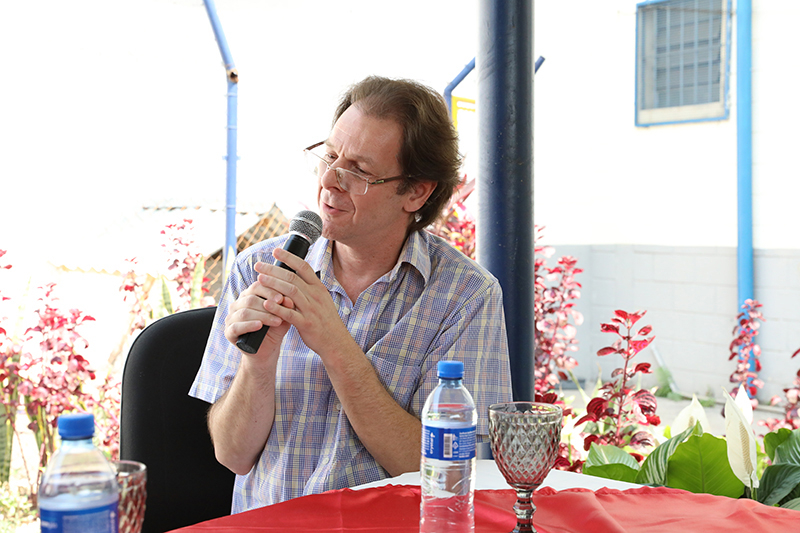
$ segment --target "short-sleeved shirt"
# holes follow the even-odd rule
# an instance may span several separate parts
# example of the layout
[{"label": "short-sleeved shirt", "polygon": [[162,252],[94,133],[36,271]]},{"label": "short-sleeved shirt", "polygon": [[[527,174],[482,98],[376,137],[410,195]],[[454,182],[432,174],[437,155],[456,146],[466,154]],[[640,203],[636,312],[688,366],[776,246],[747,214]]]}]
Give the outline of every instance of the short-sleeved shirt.
[{"label": "short-sleeved shirt", "polygon": [[[382,384],[400,406],[419,419],[427,397],[438,384],[437,362],[441,360],[461,360],[465,366],[463,383],[473,396],[479,416],[477,430],[479,441],[485,442],[488,434],[488,405],[511,400],[511,383],[505,323],[500,284],[490,273],[440,238],[424,231],[410,234],[393,269],[381,277],[352,302],[334,276],[332,257],[333,243],[321,238],[310,248],[307,259],[330,294],[346,327],[372,364]],[[293,326],[283,340],[277,369],[274,422],[263,452],[249,473],[236,478],[232,509],[235,513],[304,495],[369,483],[389,476],[360,441],[348,420],[319,355],[307,347]],[[286,242],[286,235],[257,244],[238,255],[222,293],[200,370],[189,394],[213,404],[230,386],[243,354],[224,337],[224,324],[229,304],[256,280],[255,262],[274,262],[272,251]]]}]

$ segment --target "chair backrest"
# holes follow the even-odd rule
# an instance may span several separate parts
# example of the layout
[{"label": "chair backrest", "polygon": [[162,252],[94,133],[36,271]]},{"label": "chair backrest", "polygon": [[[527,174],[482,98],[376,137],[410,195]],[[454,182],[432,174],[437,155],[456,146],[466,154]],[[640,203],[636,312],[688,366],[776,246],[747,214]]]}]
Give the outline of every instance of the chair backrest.
[{"label": "chair backrest", "polygon": [[142,331],[131,347],[123,372],[120,432],[120,459],[142,461],[147,467],[147,498],[143,533],[158,533],[230,514],[234,474],[216,461],[206,421],[209,404],[187,395],[199,367],[214,317],[215,307],[180,312],[158,320]]}]

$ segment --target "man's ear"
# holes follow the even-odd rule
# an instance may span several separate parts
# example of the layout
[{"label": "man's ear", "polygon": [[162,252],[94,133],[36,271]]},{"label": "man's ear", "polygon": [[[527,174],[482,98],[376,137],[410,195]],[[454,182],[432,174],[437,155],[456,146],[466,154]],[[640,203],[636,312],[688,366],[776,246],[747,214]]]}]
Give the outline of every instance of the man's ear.
[{"label": "man's ear", "polygon": [[420,181],[413,184],[413,186],[406,199],[404,207],[407,212],[412,213],[418,211],[427,201],[436,188],[438,182],[432,181]]}]

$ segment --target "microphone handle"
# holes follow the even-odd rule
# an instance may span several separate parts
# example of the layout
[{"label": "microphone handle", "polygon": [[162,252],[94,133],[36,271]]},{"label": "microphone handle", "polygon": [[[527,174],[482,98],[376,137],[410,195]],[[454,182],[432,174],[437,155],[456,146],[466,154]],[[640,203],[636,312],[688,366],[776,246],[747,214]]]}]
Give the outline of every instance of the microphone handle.
[{"label": "microphone handle", "polygon": [[[258,350],[270,326],[263,325],[258,331],[246,333],[242,335],[237,339],[236,346],[241,350],[249,354],[255,354]],[[308,240],[299,234],[292,234],[285,245],[284,249],[304,260],[310,245]],[[296,272],[284,263],[280,261],[275,265],[291,272]]]}]

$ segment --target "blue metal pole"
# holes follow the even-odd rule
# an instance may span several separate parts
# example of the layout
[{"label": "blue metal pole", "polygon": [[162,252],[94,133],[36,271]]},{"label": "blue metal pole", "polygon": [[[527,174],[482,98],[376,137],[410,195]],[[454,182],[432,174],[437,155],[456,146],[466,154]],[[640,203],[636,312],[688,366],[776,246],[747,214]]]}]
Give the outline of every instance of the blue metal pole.
[{"label": "blue metal pole", "polygon": [[[475,66],[475,58],[473,58],[451,82],[446,87],[443,94],[447,105],[449,114],[452,116],[452,92],[474,68]],[[534,74],[538,71],[545,59],[542,55],[535,62]]]},{"label": "blue metal pole", "polygon": [[544,56],[539,56],[536,61],[535,64],[534,70],[534,74],[537,73],[539,69],[545,60]]},{"label": "blue metal pole", "polygon": [[497,277],[502,287],[509,345],[513,393],[515,400],[532,400],[534,395],[534,291],[533,282],[534,260],[533,217],[533,70],[532,52],[533,34],[533,2],[529,0],[480,0],[479,23],[478,81],[479,175],[477,182],[479,205],[477,232],[477,254],[479,262]]},{"label": "blue metal pole", "polygon": [[452,116],[452,91],[475,67],[475,58],[473,58],[451,82],[447,86],[444,91],[444,96],[448,109],[449,114]]},{"label": "blue metal pole", "polygon": [[[738,281],[738,301],[740,310],[746,299],[754,299],[752,180],[752,8],[751,0],[738,0],[736,9],[737,27],[737,91],[736,95],[737,117],[737,131],[738,233],[737,257]],[[755,359],[750,359],[750,370],[755,372]]]},{"label": "blue metal pole", "polygon": [[237,131],[238,72],[235,67],[213,0],[204,0],[209,19],[221,54],[226,72],[227,86],[227,141],[226,168],[226,219],[225,246],[223,250],[223,257],[224,273],[226,277],[237,252],[235,228],[236,200]]},{"label": "blue metal pole", "polygon": [[228,80],[227,105],[227,112],[228,116],[227,127],[226,181],[226,218],[225,247],[223,257],[224,272],[225,276],[230,272],[233,261],[237,254],[238,250],[236,242],[235,224],[236,210],[237,160],[237,130],[238,90],[238,82]]}]

